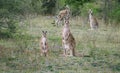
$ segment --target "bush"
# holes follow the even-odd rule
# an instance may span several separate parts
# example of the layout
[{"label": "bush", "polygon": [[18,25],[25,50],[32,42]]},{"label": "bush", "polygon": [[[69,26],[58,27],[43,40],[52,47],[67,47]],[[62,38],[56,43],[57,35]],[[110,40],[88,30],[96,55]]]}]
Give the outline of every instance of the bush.
[{"label": "bush", "polygon": [[120,21],[120,16],[119,18],[120,14],[120,5],[118,5],[118,8],[117,6],[114,10],[113,8],[111,15],[110,13],[110,18],[116,22],[119,23]]},{"label": "bush", "polygon": [[1,25],[0,30],[0,34],[1,36],[0,37],[3,38],[10,38],[11,36],[11,39],[16,32],[17,34],[18,26],[18,21],[14,19],[10,19],[12,18],[8,19],[2,19],[6,21],[2,21],[1,19],[0,23],[0,27]]},{"label": "bush", "polygon": [[42,4],[41,9],[42,7],[42,13],[47,14],[54,14],[54,10],[56,2],[56,0],[42,0]]},{"label": "bush", "polygon": [[81,10],[84,6],[85,3],[90,2],[93,0],[66,0],[66,3],[68,6],[69,4],[72,12],[72,15],[75,16],[81,14],[81,11],[83,10]]},{"label": "bush", "polygon": [[93,3],[85,3],[83,7],[81,9],[81,16],[88,16],[88,10],[91,9],[93,10],[94,15],[100,15],[101,10],[100,5],[95,3],[96,2],[91,2]]}]

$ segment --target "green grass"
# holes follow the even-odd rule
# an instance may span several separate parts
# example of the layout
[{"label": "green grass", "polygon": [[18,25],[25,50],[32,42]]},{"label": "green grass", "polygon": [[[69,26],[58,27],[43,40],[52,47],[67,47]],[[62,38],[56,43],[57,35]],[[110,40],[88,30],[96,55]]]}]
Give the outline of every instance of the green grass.
[{"label": "green grass", "polygon": [[[61,36],[62,26],[58,27],[53,26],[53,24],[51,24],[53,20],[53,18],[46,16],[38,16],[38,17],[30,19],[23,21],[24,25],[24,30],[22,30],[25,36],[21,37],[17,37],[14,39],[0,39],[0,73],[119,73],[120,71],[120,33],[120,29],[116,29],[109,26],[107,29],[105,28],[103,23],[100,22],[100,26],[99,30],[95,31],[91,31],[87,29],[89,29],[89,25],[84,23],[81,19],[82,18],[74,19],[76,18],[71,19],[70,24],[71,31],[74,36],[76,40],[76,51],[77,55],[81,55],[83,56],[71,57],[66,57],[68,58],[62,57],[62,40]],[[48,32],[47,36],[48,40],[49,48],[49,55],[47,58],[43,57],[40,56],[40,49],[39,44],[42,31],[43,30],[47,30]]]}]

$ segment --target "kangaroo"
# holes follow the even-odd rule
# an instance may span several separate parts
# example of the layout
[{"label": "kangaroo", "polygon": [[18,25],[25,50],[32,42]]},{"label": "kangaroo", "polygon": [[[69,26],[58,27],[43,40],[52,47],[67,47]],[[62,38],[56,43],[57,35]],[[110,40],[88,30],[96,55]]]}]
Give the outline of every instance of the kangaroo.
[{"label": "kangaroo", "polygon": [[93,16],[93,12],[90,8],[88,14],[89,12],[89,21],[91,29],[91,30],[98,29],[98,24],[97,19]]},{"label": "kangaroo", "polygon": [[47,31],[42,31],[42,35],[40,43],[41,45],[41,57],[43,55],[48,56],[48,46],[47,39],[46,35]]},{"label": "kangaroo", "polygon": [[67,56],[75,56],[75,49],[76,43],[74,38],[71,32],[70,33],[69,20],[67,17],[64,21],[64,24],[62,32],[62,43],[64,50],[64,55]]},{"label": "kangaroo", "polygon": [[67,5],[66,8],[63,10],[61,10],[56,18],[57,18],[56,22],[57,26],[61,24],[63,23],[61,23],[67,15],[67,17],[70,17],[70,9]]}]

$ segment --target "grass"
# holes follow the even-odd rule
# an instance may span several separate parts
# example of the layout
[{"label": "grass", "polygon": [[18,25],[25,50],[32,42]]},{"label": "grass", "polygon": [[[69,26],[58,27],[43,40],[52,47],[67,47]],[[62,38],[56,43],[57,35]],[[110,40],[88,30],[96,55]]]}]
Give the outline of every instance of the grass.
[{"label": "grass", "polygon": [[[77,55],[84,55],[80,57],[79,56],[75,57],[68,57],[66,58],[61,56],[62,52],[61,35],[62,26],[58,27],[53,26],[53,24],[51,24],[53,20],[53,18],[48,16],[38,16],[38,17],[30,19],[23,21],[24,29],[26,30],[22,33],[30,36],[24,36],[21,38],[17,37],[16,39],[0,39],[0,73],[119,73],[120,71],[120,33],[120,29],[111,28],[113,27],[109,26],[107,29],[103,26],[105,25],[99,21],[100,22],[100,26],[99,30],[95,31],[91,31],[87,29],[89,29],[89,25],[85,22],[84,24],[83,18],[81,21],[81,18],[74,18],[70,20],[71,31],[74,36],[76,40],[76,51]],[[47,30],[48,32],[47,36],[48,38],[49,49],[50,49],[49,55],[47,58],[43,57],[40,56],[39,40],[40,40],[42,30]]]}]

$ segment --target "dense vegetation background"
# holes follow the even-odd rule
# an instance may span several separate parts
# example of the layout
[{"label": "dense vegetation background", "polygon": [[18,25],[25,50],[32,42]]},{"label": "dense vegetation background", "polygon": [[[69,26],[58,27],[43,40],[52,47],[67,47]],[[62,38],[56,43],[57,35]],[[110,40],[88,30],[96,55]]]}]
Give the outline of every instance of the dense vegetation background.
[{"label": "dense vegetation background", "polygon": [[[0,0],[0,29],[1,27],[0,32],[0,34],[5,35],[7,36],[5,37],[9,37],[14,33],[18,31],[16,29],[18,25],[17,23],[21,20],[28,15],[34,14],[35,16],[35,14],[40,15],[53,15],[57,14],[59,10],[63,9],[66,6],[64,5],[69,5],[71,9],[72,13],[72,16],[85,16],[83,17],[87,16],[87,12],[89,8],[92,8],[94,11],[96,15],[98,15],[99,18],[103,18],[105,22],[106,23],[108,24],[110,22],[116,22],[118,23],[120,20],[120,0],[96,0],[98,1],[94,0]],[[119,24],[115,24],[118,25],[119,25]]]},{"label": "dense vegetation background", "polygon": [[[120,20],[120,0],[96,0],[98,1],[94,0],[0,0],[0,35],[1,33],[3,37],[5,35],[7,37],[13,36],[12,35],[12,34],[17,32],[16,27],[17,29],[18,23],[17,25],[18,21],[19,21],[23,19],[29,15],[55,15],[57,14],[59,10],[63,9],[66,6],[64,5],[69,5],[71,9],[72,13],[72,16],[85,16],[83,17],[87,16],[87,12],[89,8],[92,8],[94,11],[97,16],[98,14],[98,18],[103,18],[106,24],[107,24],[108,26],[109,22],[114,22],[118,23]],[[120,24],[114,24],[115,26]]]}]

